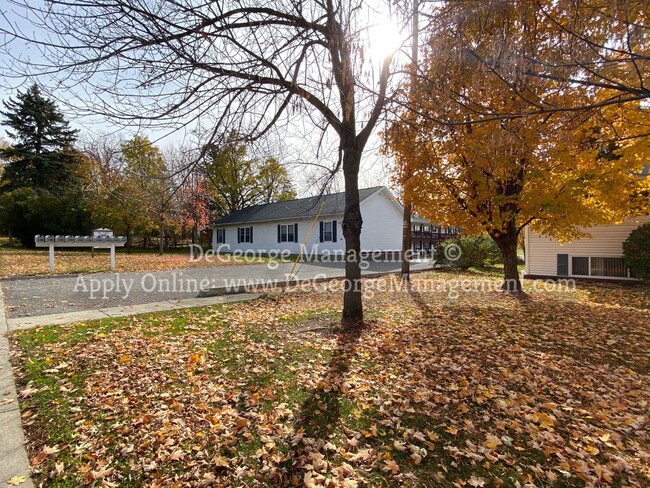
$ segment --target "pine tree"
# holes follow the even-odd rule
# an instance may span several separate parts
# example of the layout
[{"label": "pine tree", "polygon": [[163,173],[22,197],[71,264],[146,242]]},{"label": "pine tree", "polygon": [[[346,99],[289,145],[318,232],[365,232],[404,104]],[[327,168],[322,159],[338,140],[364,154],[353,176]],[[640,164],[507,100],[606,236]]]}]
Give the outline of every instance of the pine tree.
[{"label": "pine tree", "polygon": [[68,123],[54,102],[42,95],[38,85],[34,84],[24,92],[19,91],[17,97],[3,103],[5,111],[0,112],[3,117],[2,124],[8,127],[7,134],[15,141],[11,146],[0,150],[0,157],[9,161],[5,169],[0,186],[1,191],[10,191],[17,188],[26,187],[59,195],[74,183],[75,166],[79,158],[72,146],[76,139],[77,131],[70,128]]}]

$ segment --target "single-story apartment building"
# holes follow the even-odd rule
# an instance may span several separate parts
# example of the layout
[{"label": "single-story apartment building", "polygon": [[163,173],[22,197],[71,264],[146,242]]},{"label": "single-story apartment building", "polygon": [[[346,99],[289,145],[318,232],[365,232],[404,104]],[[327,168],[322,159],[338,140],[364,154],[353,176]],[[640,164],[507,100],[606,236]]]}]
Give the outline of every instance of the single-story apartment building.
[{"label": "single-story apartment building", "polygon": [[622,245],[632,231],[643,224],[650,222],[650,215],[626,219],[622,223],[595,226],[585,230],[592,236],[564,243],[532,231],[527,227],[525,231],[525,278],[567,278],[610,279],[623,280],[634,279],[630,274],[624,262]]},{"label": "single-story apartment building", "polygon": [[[304,252],[316,255],[344,253],[345,244],[341,226],[344,210],[345,196],[343,192],[248,207],[223,217],[213,226],[212,247],[215,252],[287,252],[293,254]],[[363,221],[361,236],[361,250],[367,252],[391,252],[400,251],[402,246],[403,206],[386,186],[360,189],[360,204]],[[413,249],[418,250],[430,249],[433,243],[458,233],[458,229],[435,226],[415,215],[412,222]]]}]

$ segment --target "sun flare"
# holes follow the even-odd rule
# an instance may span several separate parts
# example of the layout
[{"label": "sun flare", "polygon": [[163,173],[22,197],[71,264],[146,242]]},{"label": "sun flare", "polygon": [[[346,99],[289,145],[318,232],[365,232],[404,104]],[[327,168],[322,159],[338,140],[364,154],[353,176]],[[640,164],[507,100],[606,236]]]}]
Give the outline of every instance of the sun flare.
[{"label": "sun flare", "polygon": [[387,20],[378,23],[370,28],[368,33],[369,35],[368,40],[369,54],[371,61],[381,61],[387,57],[394,54],[403,44],[405,35],[401,32],[396,24]]}]

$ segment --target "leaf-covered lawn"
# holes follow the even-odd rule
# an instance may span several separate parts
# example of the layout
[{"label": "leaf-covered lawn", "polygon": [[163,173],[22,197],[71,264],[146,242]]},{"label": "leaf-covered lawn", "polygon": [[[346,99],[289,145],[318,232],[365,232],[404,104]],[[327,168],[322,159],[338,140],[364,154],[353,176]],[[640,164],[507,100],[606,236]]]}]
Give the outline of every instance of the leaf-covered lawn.
[{"label": "leaf-covered lawn", "polygon": [[[398,486],[650,486],[650,287],[582,286],[573,292],[531,292],[521,299],[493,291],[460,293],[456,300],[443,291],[381,292],[366,300],[368,325],[361,333],[344,333],[335,328],[341,294],[329,291],[301,291],[245,303],[25,331],[11,337],[30,457],[37,483],[58,486],[89,484],[113,486]],[[417,276],[413,284],[448,287],[457,277],[442,273]],[[459,276],[475,283],[493,278],[468,274]]]},{"label": "leaf-covered lawn", "polygon": [[[212,267],[230,265],[253,264],[267,261],[260,259],[226,257],[222,259],[213,256],[210,260],[205,259],[190,261],[189,251],[185,252],[167,253],[160,257],[156,251],[135,251],[131,254],[127,254],[124,250],[118,250],[116,254],[116,272],[123,272],[160,271],[196,267]],[[49,263],[48,252],[46,248],[31,249],[7,246],[0,246],[0,278],[34,275],[44,275],[49,273]],[[55,249],[55,274],[69,274],[110,271],[110,255],[108,250],[98,250],[93,257],[89,248],[82,250],[72,250]]]}]

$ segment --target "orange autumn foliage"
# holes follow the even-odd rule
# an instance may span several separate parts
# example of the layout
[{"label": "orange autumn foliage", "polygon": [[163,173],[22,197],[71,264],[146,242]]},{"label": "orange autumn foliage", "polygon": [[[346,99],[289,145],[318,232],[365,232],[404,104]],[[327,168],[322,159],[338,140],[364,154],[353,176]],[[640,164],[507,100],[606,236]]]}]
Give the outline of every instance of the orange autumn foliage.
[{"label": "orange autumn foliage", "polygon": [[[505,278],[519,281],[516,266],[517,237],[526,226],[564,240],[585,234],[584,228],[595,224],[615,222],[632,213],[648,211],[648,203],[630,196],[642,194],[645,182],[636,177],[648,159],[648,110],[639,99],[617,104],[607,102],[615,96],[611,87],[584,86],[565,80],[583,74],[577,64],[572,70],[549,69],[547,77],[540,73],[540,59],[559,61],[555,51],[563,47],[563,31],[541,14],[540,2],[453,2],[441,8],[415,82],[404,85],[405,108],[384,133],[389,152],[396,158],[396,180],[419,213],[435,222],[463,227],[467,233],[487,232],[502,250],[506,264]],[[630,86],[634,85],[633,65],[617,65],[619,79],[628,68]]]}]

